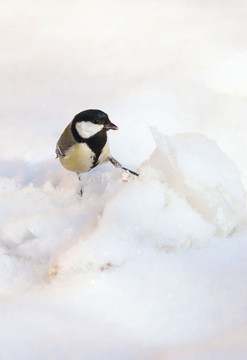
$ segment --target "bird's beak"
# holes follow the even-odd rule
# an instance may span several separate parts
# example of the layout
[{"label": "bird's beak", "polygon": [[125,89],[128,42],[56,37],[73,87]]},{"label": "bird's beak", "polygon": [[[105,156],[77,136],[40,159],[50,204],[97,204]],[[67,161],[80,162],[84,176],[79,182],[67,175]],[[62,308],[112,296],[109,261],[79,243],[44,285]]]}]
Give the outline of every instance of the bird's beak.
[{"label": "bird's beak", "polygon": [[118,130],[118,127],[114,124],[110,122],[103,127],[107,130],[111,129],[114,130]]}]

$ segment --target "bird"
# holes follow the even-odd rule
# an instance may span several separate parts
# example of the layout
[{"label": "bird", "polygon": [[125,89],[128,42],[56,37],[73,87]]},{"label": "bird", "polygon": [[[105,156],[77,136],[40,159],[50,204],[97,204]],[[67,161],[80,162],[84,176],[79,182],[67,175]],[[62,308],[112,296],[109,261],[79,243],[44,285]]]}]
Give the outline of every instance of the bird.
[{"label": "bird", "polygon": [[[88,109],[77,114],[64,130],[57,142],[55,153],[61,164],[64,168],[77,174],[79,180],[81,180],[81,174],[89,171],[99,165],[108,161],[112,163],[115,167],[120,168],[136,176],[139,176],[139,174],[123,166],[111,155],[107,133],[110,130],[118,130],[117,126],[111,122],[107,114],[101,110],[93,109]],[[81,197],[83,193],[82,188],[80,191]]]}]

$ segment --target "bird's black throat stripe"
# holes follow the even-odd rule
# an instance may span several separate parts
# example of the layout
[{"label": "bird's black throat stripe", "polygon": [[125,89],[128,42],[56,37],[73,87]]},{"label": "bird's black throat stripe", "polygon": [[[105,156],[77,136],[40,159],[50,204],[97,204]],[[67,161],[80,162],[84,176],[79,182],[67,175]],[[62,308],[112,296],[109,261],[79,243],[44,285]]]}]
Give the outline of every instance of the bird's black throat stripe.
[{"label": "bird's black throat stripe", "polygon": [[79,135],[76,129],[72,123],[71,130],[71,131],[75,140],[80,143],[86,143],[90,149],[94,152],[95,155],[93,163],[92,168],[96,166],[98,163],[99,158],[102,151],[107,141],[107,134],[105,129],[103,129],[99,132],[97,133],[93,136],[89,138],[84,138]]},{"label": "bird's black throat stripe", "polygon": [[86,143],[89,147],[95,154],[94,162],[92,167],[94,167],[98,164],[98,160],[105,145],[107,141],[107,135],[105,130],[103,128],[101,131],[96,134],[85,141]]}]

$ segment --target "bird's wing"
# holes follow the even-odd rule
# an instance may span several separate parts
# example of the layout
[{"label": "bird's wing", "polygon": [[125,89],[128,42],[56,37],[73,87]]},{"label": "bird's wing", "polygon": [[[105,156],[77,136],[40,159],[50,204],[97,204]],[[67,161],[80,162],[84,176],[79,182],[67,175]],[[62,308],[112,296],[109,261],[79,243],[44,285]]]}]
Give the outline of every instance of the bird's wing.
[{"label": "bird's wing", "polygon": [[55,152],[57,156],[57,157],[62,156],[64,157],[66,155],[66,151],[72,146],[76,143],[71,131],[71,122],[66,128],[60,137],[56,145],[56,149]]},{"label": "bird's wing", "polygon": [[60,148],[58,142],[57,142],[55,151],[56,155],[56,157],[61,156],[65,157],[63,156],[65,156],[65,151],[63,152]]}]

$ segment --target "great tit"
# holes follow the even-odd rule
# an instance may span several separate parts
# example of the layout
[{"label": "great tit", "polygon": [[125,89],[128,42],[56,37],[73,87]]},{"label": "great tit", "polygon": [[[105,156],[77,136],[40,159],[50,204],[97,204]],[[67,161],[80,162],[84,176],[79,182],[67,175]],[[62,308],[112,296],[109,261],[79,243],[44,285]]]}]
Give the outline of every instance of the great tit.
[{"label": "great tit", "polygon": [[109,146],[107,135],[107,131],[111,129],[116,130],[119,128],[110,121],[107,114],[100,110],[90,109],[78,113],[65,129],[58,141],[56,145],[56,154],[64,168],[70,171],[76,172],[80,181],[80,174],[86,172],[103,163],[109,161],[115,166],[138,176],[136,172],[130,170],[122,166],[116,159],[111,156]]}]

